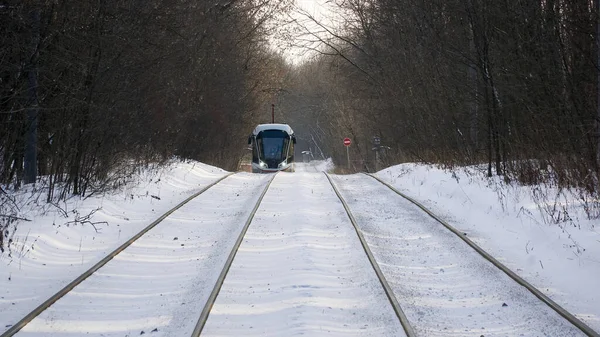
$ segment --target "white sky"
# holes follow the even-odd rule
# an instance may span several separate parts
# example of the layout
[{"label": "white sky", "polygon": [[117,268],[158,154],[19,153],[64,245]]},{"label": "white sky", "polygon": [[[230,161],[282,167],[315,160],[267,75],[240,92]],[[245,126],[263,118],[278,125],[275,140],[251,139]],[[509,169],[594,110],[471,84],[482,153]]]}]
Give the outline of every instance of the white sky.
[{"label": "white sky", "polygon": [[330,2],[327,0],[296,0],[297,6],[307,11],[312,15],[321,15],[322,12],[327,9],[325,7],[327,2]]},{"label": "white sky", "polygon": [[[296,0],[296,5],[300,11],[303,11],[317,20],[328,26],[333,26],[332,19],[336,14],[331,0]],[[287,49],[285,54],[291,62],[298,63],[314,54],[314,52],[311,52],[304,48],[298,46]],[[319,26],[304,15],[297,11],[291,14],[292,18],[296,19],[300,25],[302,25],[312,32],[323,31]],[[314,39],[307,35],[306,34],[306,30],[296,27],[298,29],[295,38],[294,45],[300,45],[306,42],[307,39]],[[313,49],[318,46],[318,44],[310,44]]]}]

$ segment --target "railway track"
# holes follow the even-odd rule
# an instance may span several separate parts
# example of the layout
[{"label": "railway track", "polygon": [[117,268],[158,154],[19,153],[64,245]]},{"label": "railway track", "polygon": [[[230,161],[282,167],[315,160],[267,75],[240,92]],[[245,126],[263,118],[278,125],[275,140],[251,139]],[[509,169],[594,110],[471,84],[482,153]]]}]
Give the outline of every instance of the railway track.
[{"label": "railway track", "polygon": [[197,323],[192,333],[193,337],[200,335],[205,325],[212,307],[214,304],[229,270],[250,225],[264,197],[276,174],[275,173],[259,197],[257,202],[251,212],[235,243],[215,284],[206,303],[203,308]]},{"label": "railway track", "polygon": [[[390,288],[374,260],[368,253],[368,246],[360,240],[360,233],[352,224],[351,219],[326,176],[319,174],[296,174],[279,175],[264,198],[238,251],[230,254],[236,256],[231,266],[226,266],[222,274],[219,297],[213,296],[211,302],[207,304],[202,318],[192,336],[260,336],[269,335],[280,336],[303,335],[316,336],[326,334],[330,336],[414,336]],[[297,199],[303,199],[303,208],[294,207]]]},{"label": "railway track", "polygon": [[410,324],[406,316],[394,294],[375,258],[350,209],[347,203],[337,188],[329,174],[325,173],[327,178],[343,206],[354,228],[364,250],[381,284],[385,291],[387,297],[406,334],[407,337],[412,337],[416,336],[413,328]]},{"label": "railway track", "polygon": [[[232,174],[228,174],[210,184],[185,200],[164,214],[109,254],[93,266],[5,331],[0,337],[9,337],[21,332],[43,335],[50,335],[63,333],[70,334],[76,333],[85,334],[91,332],[85,327],[77,325],[78,319],[63,322],[63,326],[54,317],[61,312],[61,305],[69,310],[78,307],[77,314],[84,316],[91,314],[90,309],[94,305],[83,304],[83,299],[93,301],[101,301],[102,296],[131,298],[142,297],[146,294],[139,293],[132,295],[119,294],[113,280],[137,278],[142,281],[152,278],[152,271],[143,271],[138,269],[159,264],[167,269],[166,263],[188,267],[191,262],[198,260],[197,256],[201,254],[208,254],[207,260],[218,260],[212,252],[193,251],[190,256],[185,256],[185,261],[177,261],[168,259],[168,252],[174,247],[180,246],[185,249],[183,242],[183,235],[191,235],[185,230],[175,228],[177,223],[187,220],[184,216],[178,216],[184,209],[194,208],[197,198],[207,192],[215,190],[215,186],[225,185],[230,181],[236,179],[241,180],[221,188],[230,192],[232,199],[237,198],[245,192],[248,196],[248,202],[257,195],[251,191],[261,184],[263,179],[247,182],[242,181],[243,177]],[[130,264],[122,271],[111,270],[111,264],[124,263]],[[210,221],[224,224],[220,213],[214,212]],[[108,327],[100,325],[89,324],[89,328],[94,332]],[[238,232],[235,225],[228,231],[223,231],[222,236],[229,237],[232,232]],[[194,242],[193,239],[188,241],[194,243],[201,248],[211,246],[206,242]],[[108,312],[113,308],[117,315],[122,315],[123,307],[107,308]],[[238,218],[242,210],[235,209],[230,212]],[[172,242],[172,247],[159,247],[167,241]],[[47,310],[57,305],[54,313],[47,314]],[[22,329],[37,322],[28,332]],[[98,292],[104,285],[112,287],[107,290]],[[169,232],[167,239],[161,231]],[[248,185],[240,192],[240,185]],[[161,240],[156,240],[153,236],[161,236]],[[135,276],[130,275],[134,272],[141,273]],[[107,312],[100,312],[101,316],[105,316]],[[145,253],[149,249],[155,253]],[[214,205],[213,208],[217,208],[221,205]],[[206,280],[209,284],[213,280]],[[177,236],[182,235],[182,240]],[[139,242],[146,239],[145,243]],[[225,237],[222,241],[227,242]],[[242,203],[241,207],[246,208]],[[200,281],[196,279],[191,281]]]},{"label": "railway track", "polygon": [[[479,247],[463,233],[452,227],[421,204],[375,176],[370,174],[334,178],[338,185],[343,185],[341,195],[345,195],[356,217],[357,230],[363,233],[385,275],[391,280],[393,291],[399,298],[407,318],[419,336],[589,336],[596,337],[600,335]],[[385,214],[383,224],[372,220],[372,214]],[[451,252],[438,251],[435,247],[443,247]],[[386,186],[387,192],[380,187]],[[445,283],[443,289],[438,286]]]},{"label": "railway track", "polygon": [[517,283],[525,288],[532,294],[545,304],[588,336],[596,337],[600,337],[600,334],[592,329],[590,327],[563,308],[557,303],[544,294],[534,286],[522,278],[485,251],[474,242],[468,238],[466,233],[461,232],[436,215],[422,204],[410,197],[399,191],[395,188],[381,179],[371,174],[367,175],[371,177],[390,189],[395,193],[414,204],[454,234],[477,252],[481,256],[503,272]]},{"label": "railway track", "polygon": [[[456,291],[447,291],[447,303],[437,303],[444,309],[430,311],[429,318],[434,317],[434,321],[427,321],[427,305],[411,302],[410,298],[416,297],[411,292],[424,290],[402,285],[405,283],[417,285],[421,282],[428,286],[432,285],[422,281],[429,276],[419,272],[417,279],[399,271],[403,269],[410,269],[416,267],[408,263],[404,265],[393,262],[387,254],[396,251],[407,251],[401,246],[407,243],[403,240],[397,240],[399,235],[380,236],[375,228],[365,228],[363,221],[369,225],[374,222],[364,218],[369,212],[358,208],[359,220],[354,217],[352,209],[367,198],[357,195],[362,188],[360,184],[349,184],[359,191],[354,194],[345,192],[353,202],[347,202],[331,176],[325,174],[334,192],[338,198],[367,258],[379,284],[383,291],[389,304],[402,328],[403,334],[407,336],[501,336],[510,336],[514,335],[535,336],[541,334],[545,336],[578,336],[584,334],[588,336],[598,336],[599,335],[576,318],[554,303],[545,301],[541,303],[528,298],[524,289],[520,287],[526,282],[522,280],[517,284],[510,284],[503,289],[503,285],[511,280],[498,278],[499,270],[512,278],[516,275],[508,275],[506,267],[499,268],[500,263],[496,260],[492,267],[486,262],[492,257],[488,254],[481,254],[487,261],[482,261],[472,256],[461,256],[468,262],[464,267],[475,270],[470,273],[461,270],[457,272],[453,270],[453,264],[446,261],[443,265],[447,271],[435,265],[436,270],[435,274],[442,275],[440,279],[448,278],[448,289],[456,288]],[[253,335],[241,325],[231,329],[223,328],[227,323],[235,325],[234,320],[240,318],[235,314],[244,311],[238,303],[253,303],[260,302],[261,296],[254,296],[254,289],[260,289],[261,277],[262,273],[273,272],[273,268],[268,265],[270,260],[276,257],[266,254],[272,250],[280,251],[288,243],[283,239],[279,246],[269,247],[273,243],[269,243],[263,238],[273,236],[273,230],[269,229],[262,232],[263,240],[256,239],[259,235],[256,230],[252,235],[257,242],[246,247],[246,251],[255,252],[254,254],[247,254],[239,264],[232,270],[239,275],[234,276],[221,304],[211,327],[206,335]],[[256,321],[269,320],[260,313],[268,307],[277,305],[271,301],[261,309],[245,308],[248,313],[257,312],[249,315],[255,320],[246,322],[250,327],[254,323],[258,335],[267,331],[286,331],[280,326],[260,326]],[[275,291],[269,287],[268,291],[277,292],[296,287],[297,280],[290,282],[286,280],[279,281],[275,278],[274,283],[269,283]],[[414,218],[408,218],[409,221],[420,221],[424,217],[433,216],[436,222],[441,220],[419,204],[420,210],[416,212],[412,210]],[[256,263],[256,268],[251,268],[257,276],[255,280],[238,271],[244,266]],[[470,254],[465,247],[460,247],[460,241],[446,236],[444,240],[455,240],[450,246],[452,250],[462,250],[460,254]],[[210,310],[205,310],[201,327],[195,331],[194,337],[199,336],[202,330],[209,320]],[[465,307],[469,301],[479,301],[478,305],[473,306],[470,313],[468,308],[457,314],[452,312],[461,307]],[[473,282],[469,282],[465,279],[473,276],[480,271],[487,276]],[[491,318],[474,318],[469,323],[469,318],[473,317],[475,310],[484,315],[488,310]],[[370,212],[377,213],[385,212],[385,209],[378,209],[369,204]],[[400,225],[397,221],[406,217],[390,217],[396,228]],[[213,308],[218,299],[215,295],[212,302],[207,304],[206,308]],[[284,272],[296,279],[294,267]],[[459,232],[444,223],[444,230],[449,229],[460,236]],[[538,297],[534,288],[530,284],[526,289]],[[308,305],[305,303],[291,305],[297,313],[298,307]],[[389,191],[398,194],[397,190],[381,181],[380,182],[389,187]],[[397,246],[390,246],[390,242],[381,242],[382,237],[385,241],[396,241]],[[282,200],[286,199],[286,193],[278,190],[277,194],[282,194]],[[318,280],[309,286],[319,289]],[[377,194],[381,194],[381,188],[372,186]],[[427,272],[431,272],[432,268],[426,266],[421,268]],[[250,285],[246,290],[243,281],[249,280]],[[400,335],[398,331],[394,333],[384,333],[380,335]],[[263,290],[261,295],[268,297],[273,296]],[[390,198],[391,202],[390,207],[396,207],[394,199]],[[438,234],[423,233],[423,238],[428,235],[432,237]],[[387,316],[386,325],[394,325]],[[480,254],[483,252],[478,246],[474,251]],[[442,260],[430,259],[437,265]],[[408,316],[403,309],[403,306],[407,306]],[[422,296],[421,300],[426,303],[426,296]],[[336,177],[339,183],[344,177]],[[476,291],[480,291],[479,296],[473,295]],[[437,231],[441,229],[438,225],[434,225]],[[262,260],[258,255],[267,255]],[[225,273],[221,281],[226,282]],[[266,264],[262,271],[258,268]],[[220,283],[217,287],[221,288],[224,284]],[[512,309],[503,309],[510,305]],[[302,332],[311,334],[311,330]],[[370,180],[377,177],[370,176]],[[425,226],[432,226],[428,222]],[[288,229],[284,226],[281,230]],[[448,236],[448,232],[442,234]],[[425,248],[431,252],[431,248]],[[390,282],[385,276],[389,276]],[[300,269],[305,270],[302,265]],[[425,211],[426,215],[420,211]],[[372,183],[380,184],[374,181]]]},{"label": "railway track", "polygon": [[[596,337],[600,335],[508,269],[426,208],[374,176],[342,176],[302,175],[302,183],[296,184],[297,175],[279,175],[273,174],[257,197],[242,226],[223,234],[236,241],[223,247],[210,270],[203,267],[202,272],[216,274],[200,281],[194,279],[192,292],[210,288],[191,305],[179,310],[200,312],[192,332],[192,337],[217,335],[246,336],[272,334],[276,331],[286,335],[302,334],[319,335],[325,332],[342,336],[497,336],[516,335],[575,336],[584,335]],[[41,313],[72,290],[179,208],[229,176],[225,176],[175,207],[66,287],[0,336],[12,336]],[[192,330],[183,314],[170,330],[156,330],[166,336]],[[307,209],[293,209],[295,198],[306,200]],[[388,214],[383,224],[372,221],[372,214]],[[407,202],[399,205],[398,194]],[[285,214],[281,209],[294,210]]]}]

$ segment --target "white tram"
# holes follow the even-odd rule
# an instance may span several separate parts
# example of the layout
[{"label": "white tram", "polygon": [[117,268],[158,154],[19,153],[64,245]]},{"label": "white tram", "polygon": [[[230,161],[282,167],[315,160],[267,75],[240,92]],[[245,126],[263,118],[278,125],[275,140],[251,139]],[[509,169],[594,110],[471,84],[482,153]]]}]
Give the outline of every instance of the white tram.
[{"label": "white tram", "polygon": [[294,168],[294,144],[297,142],[295,136],[290,126],[286,124],[259,124],[248,139],[248,143],[252,148],[252,173],[262,173],[280,171],[288,171],[293,172]]}]

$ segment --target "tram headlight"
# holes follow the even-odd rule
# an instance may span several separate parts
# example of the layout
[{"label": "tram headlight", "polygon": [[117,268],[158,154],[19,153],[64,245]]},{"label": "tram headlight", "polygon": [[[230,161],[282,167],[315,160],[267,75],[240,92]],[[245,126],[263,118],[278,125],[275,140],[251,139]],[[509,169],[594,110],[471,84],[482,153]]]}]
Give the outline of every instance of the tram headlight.
[{"label": "tram headlight", "polygon": [[267,166],[267,164],[261,160],[259,162],[259,166],[262,168],[266,168]]},{"label": "tram headlight", "polygon": [[279,164],[278,163],[278,168],[281,168],[287,164],[286,160],[284,160],[284,161]]}]

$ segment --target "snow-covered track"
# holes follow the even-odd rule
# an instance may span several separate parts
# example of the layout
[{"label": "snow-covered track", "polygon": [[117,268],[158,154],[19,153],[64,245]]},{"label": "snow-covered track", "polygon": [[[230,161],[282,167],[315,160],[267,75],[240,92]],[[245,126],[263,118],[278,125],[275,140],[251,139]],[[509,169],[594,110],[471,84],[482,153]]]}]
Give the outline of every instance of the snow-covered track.
[{"label": "snow-covered track", "polygon": [[201,313],[197,323],[192,333],[192,337],[199,337],[208,319],[208,317],[221,288],[240,246],[253,219],[262,201],[277,173],[274,173],[261,194],[258,199],[248,218],[233,247],[229,254],[224,266],[206,303]]},{"label": "snow-covered track", "polygon": [[421,203],[398,190],[375,175],[366,173],[373,178],[400,196],[418,207],[438,222],[476,251],[480,255],[520,285],[525,288],[545,304],[588,336],[593,337],[600,337],[599,333],[592,329],[587,325],[562,307],[535,287],[503,264],[480,247],[468,237],[466,233],[459,231],[426,207]]},{"label": "snow-covered track", "polygon": [[154,228],[166,218],[186,204],[235,173],[229,173],[211,183],[189,197],[162,215],[138,233],[132,237],[93,266],[64,287],[16,323],[3,333],[0,337],[9,337],[14,335],[53,304],[63,297],[101,268],[104,266],[116,256],[127,248],[149,231]]},{"label": "snow-covered track", "polygon": [[320,173],[291,173],[279,173],[269,188],[245,236],[202,331],[202,336],[237,337],[299,336],[358,337],[407,336],[362,247],[356,232],[326,176]]},{"label": "snow-covered track", "polygon": [[331,177],[346,200],[366,241],[417,336],[436,337],[455,337],[556,336],[582,336],[587,335],[475,251],[468,245],[417,206],[367,175],[356,174]]},{"label": "snow-covered track", "polygon": [[354,228],[362,246],[382,286],[389,301],[405,332],[407,337],[412,337],[416,336],[413,329],[394,294],[392,289],[388,283],[364,237],[347,203],[340,193],[338,189],[328,173],[324,172],[332,187],[343,206]]}]

